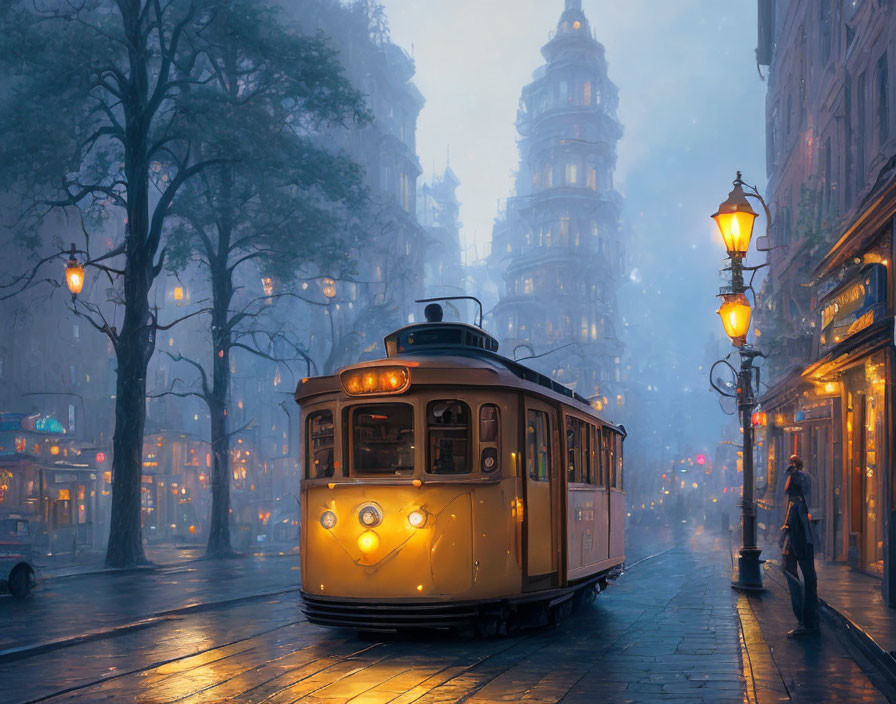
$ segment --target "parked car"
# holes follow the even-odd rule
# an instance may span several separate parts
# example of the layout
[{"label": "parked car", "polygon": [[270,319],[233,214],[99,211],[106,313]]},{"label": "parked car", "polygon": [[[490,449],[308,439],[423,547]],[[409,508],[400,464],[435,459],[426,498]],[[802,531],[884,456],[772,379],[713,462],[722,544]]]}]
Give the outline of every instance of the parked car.
[{"label": "parked car", "polygon": [[15,598],[25,598],[36,583],[36,575],[33,563],[33,552],[32,539],[29,520],[18,516],[0,517],[0,593],[6,588]]}]

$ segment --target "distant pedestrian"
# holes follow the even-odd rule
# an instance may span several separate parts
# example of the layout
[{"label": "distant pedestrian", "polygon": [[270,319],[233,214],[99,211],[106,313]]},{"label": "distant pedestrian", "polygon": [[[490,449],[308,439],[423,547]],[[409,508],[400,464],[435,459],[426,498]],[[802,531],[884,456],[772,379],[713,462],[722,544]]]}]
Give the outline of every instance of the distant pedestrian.
[{"label": "distant pedestrian", "polygon": [[[788,632],[788,638],[819,634],[819,612],[817,592],[817,578],[814,562],[814,542],[808,503],[811,478],[803,469],[803,460],[795,453],[789,459],[785,483],[786,512],[781,537],[783,568],[790,592],[793,611],[799,622],[796,628]],[[802,575],[802,582],[797,574],[797,567]]]}]

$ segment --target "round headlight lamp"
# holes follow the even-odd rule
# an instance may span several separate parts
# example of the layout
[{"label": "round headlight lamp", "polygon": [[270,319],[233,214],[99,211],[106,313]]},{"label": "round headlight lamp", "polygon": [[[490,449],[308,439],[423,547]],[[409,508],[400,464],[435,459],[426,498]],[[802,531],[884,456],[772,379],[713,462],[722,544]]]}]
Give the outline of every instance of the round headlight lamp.
[{"label": "round headlight lamp", "polygon": [[379,510],[374,506],[369,505],[362,507],[359,513],[359,521],[361,525],[368,528],[377,526],[381,523],[382,517]]},{"label": "round headlight lamp", "polygon": [[328,510],[322,513],[320,518],[320,522],[323,528],[329,530],[336,526],[337,520],[336,514],[332,511]]},{"label": "round headlight lamp", "polygon": [[420,528],[424,526],[426,522],[426,513],[420,510],[414,510],[409,513],[407,519],[410,526],[414,528]]}]

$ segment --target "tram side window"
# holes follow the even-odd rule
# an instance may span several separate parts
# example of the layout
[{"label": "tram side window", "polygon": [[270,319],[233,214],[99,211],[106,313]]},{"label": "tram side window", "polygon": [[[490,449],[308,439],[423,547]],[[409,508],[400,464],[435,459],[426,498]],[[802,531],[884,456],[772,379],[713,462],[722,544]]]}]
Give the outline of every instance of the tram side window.
[{"label": "tram side window", "polygon": [[582,449],[583,441],[582,434],[583,424],[579,419],[567,416],[567,427],[566,431],[567,441],[567,483],[577,483],[583,481],[583,458]]},{"label": "tram side window", "polygon": [[427,421],[429,437],[428,452],[428,471],[433,474],[466,474],[472,471],[471,454],[471,414],[469,406],[465,402],[454,400],[442,400],[429,403],[427,411]]},{"label": "tram side window", "polygon": [[601,447],[601,471],[602,469],[601,485],[605,487],[611,486],[610,477],[611,471],[610,467],[609,432],[608,428],[601,428],[599,431]]},{"label": "tram side window", "polygon": [[414,432],[413,407],[406,404],[378,404],[354,407],[351,414],[353,458],[352,473],[356,475],[407,475],[412,473],[414,465]]},{"label": "tram side window", "polygon": [[530,410],[527,413],[527,437],[526,456],[527,470],[529,478],[535,481],[549,481],[550,452],[550,438],[549,421],[545,412]]},{"label": "tram side window", "polygon": [[492,404],[487,404],[480,407],[479,425],[480,465],[483,473],[495,473],[499,468],[499,412],[497,406]]},{"label": "tram side window", "polygon": [[308,453],[306,471],[306,479],[332,477],[335,469],[334,454],[334,432],[333,411],[325,410],[309,414],[307,421],[308,435]]},{"label": "tram side window", "polygon": [[612,431],[605,427],[604,432],[608,450],[608,463],[607,465],[609,470],[608,485],[610,487],[616,487],[616,454],[615,437]]},{"label": "tram side window", "polygon": [[600,439],[601,429],[592,425],[589,432],[590,450],[590,476],[589,483],[596,486],[602,486],[602,473]]},{"label": "tram side window", "polygon": [[590,485],[594,484],[593,468],[594,464],[593,439],[593,426],[584,422],[582,426],[583,432],[583,456],[582,473],[583,471],[582,481]]},{"label": "tram side window", "polygon": [[624,490],[623,471],[623,436],[619,434],[615,434],[616,454],[616,482],[615,487],[621,490]]}]

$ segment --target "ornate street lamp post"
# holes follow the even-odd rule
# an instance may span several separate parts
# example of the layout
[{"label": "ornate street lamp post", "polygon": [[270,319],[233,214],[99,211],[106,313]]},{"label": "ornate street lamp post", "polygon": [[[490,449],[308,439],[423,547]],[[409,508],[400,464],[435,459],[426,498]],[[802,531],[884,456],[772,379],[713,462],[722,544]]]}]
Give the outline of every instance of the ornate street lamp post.
[{"label": "ornate street lamp post", "polygon": [[718,311],[726,332],[739,352],[741,363],[737,376],[736,396],[743,434],[743,481],[742,512],[743,540],[738,562],[738,574],[731,586],[741,590],[758,591],[763,589],[760,556],[761,551],[757,545],[756,510],[754,500],[754,484],[752,414],[757,404],[753,389],[754,359],[762,354],[746,343],[751,321],[752,309],[746,293],[750,288],[744,281],[743,271],[754,271],[761,267],[744,267],[744,260],[748,251],[754,225],[757,215],[747,199],[748,195],[759,199],[767,213],[767,208],[755,188],[748,194],[744,192],[740,173],[738,171],[732,191],[712,217],[718,225],[730,262],[731,285],[721,290],[719,296],[722,302]]}]

